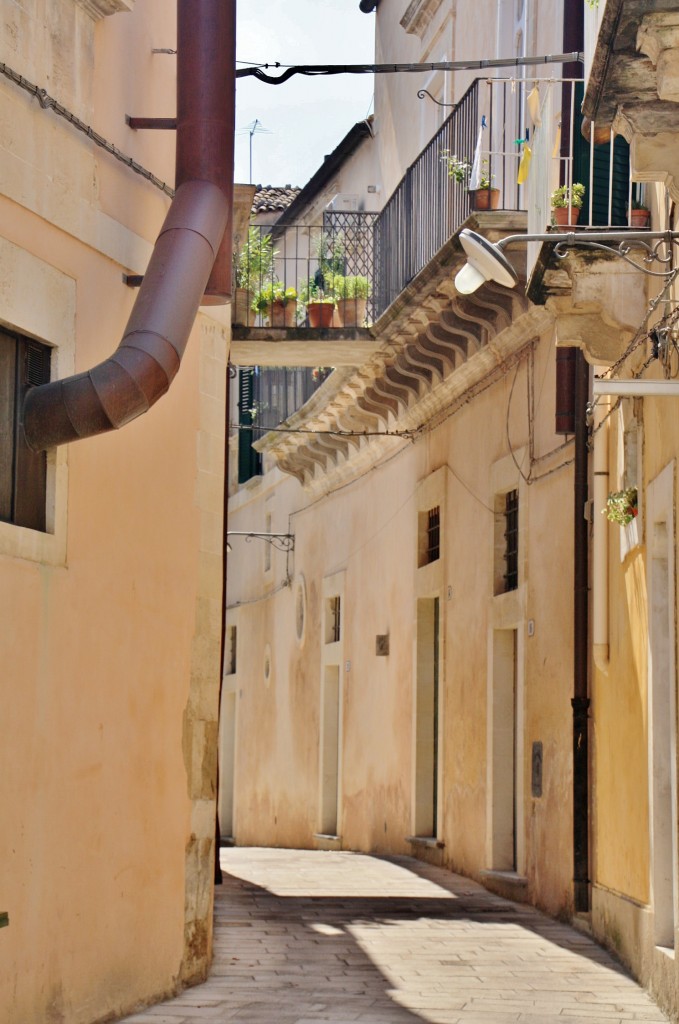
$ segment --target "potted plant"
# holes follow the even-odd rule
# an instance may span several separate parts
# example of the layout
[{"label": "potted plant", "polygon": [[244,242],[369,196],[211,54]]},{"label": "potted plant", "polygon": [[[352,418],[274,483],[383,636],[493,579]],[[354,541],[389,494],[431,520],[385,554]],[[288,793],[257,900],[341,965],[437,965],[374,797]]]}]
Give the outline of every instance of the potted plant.
[{"label": "potted plant", "polygon": [[335,307],[334,297],[325,294],[323,287],[313,279],[309,279],[300,288],[300,299],[306,306],[309,326],[315,328],[327,328],[331,326]]},{"label": "potted plant", "polygon": [[633,197],[631,208],[627,211],[629,227],[644,228],[648,226],[650,218],[650,210],[639,200]]},{"label": "potted plant", "polygon": [[500,190],[492,186],[492,181],[494,176],[490,174],[488,159],[483,159],[481,165],[481,171],[479,179],[478,187],[474,189],[469,188],[471,200],[472,208],[477,211],[492,210],[499,209]]},{"label": "potted plant", "polygon": [[551,196],[552,215],[553,223],[557,225],[573,225],[577,223],[580,211],[584,200],[585,188],[583,184],[574,182],[571,186],[565,185],[560,186],[554,190]]},{"label": "potted plant", "polygon": [[296,323],[296,316],[297,294],[296,289],[292,287],[285,288],[281,282],[276,281],[265,284],[256,294],[252,304],[253,311],[265,317],[270,327],[294,327]]},{"label": "potted plant", "polygon": [[335,274],[332,281],[332,290],[336,300],[340,326],[346,327],[361,326],[365,324],[367,316],[367,301],[371,292],[371,287],[368,278],[363,276],[344,276]]},{"label": "potted plant", "polygon": [[470,165],[467,161],[462,160],[455,154],[451,155],[448,150],[443,150],[441,154],[442,161],[446,164],[448,176],[457,184],[466,185],[470,169]]},{"label": "potted plant", "polygon": [[478,211],[499,209],[500,190],[492,186],[494,176],[490,174],[488,159],[482,159],[480,174],[477,187],[473,189],[469,187],[469,180],[471,172],[471,165],[454,154],[450,155],[447,151],[443,151],[442,158],[446,163],[449,177],[457,184],[466,185],[470,195],[472,209]]},{"label": "potted plant", "polygon": [[234,258],[234,300],[232,306],[232,323],[237,325],[252,326],[254,321],[253,312],[253,297],[264,278],[272,273],[272,267],[275,256],[271,235],[254,226],[249,226],[247,239]]},{"label": "potted plant", "polygon": [[616,492],[611,492],[608,496],[606,506],[601,512],[606,514],[608,520],[626,527],[638,514],[638,496],[636,486]]}]

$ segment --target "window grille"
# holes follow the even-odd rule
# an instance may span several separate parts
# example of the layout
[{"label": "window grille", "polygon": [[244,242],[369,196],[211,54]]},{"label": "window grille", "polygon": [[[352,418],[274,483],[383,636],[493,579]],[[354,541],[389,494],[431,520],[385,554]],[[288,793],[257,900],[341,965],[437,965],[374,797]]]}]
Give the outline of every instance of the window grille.
[{"label": "window grille", "polygon": [[327,609],[326,643],[337,643],[341,638],[341,600],[339,595],[331,597],[328,601]]},{"label": "window grille", "polygon": [[439,559],[440,555],[440,507],[436,506],[428,511],[426,545],[426,565]]},{"label": "window grille", "polygon": [[519,507],[518,490],[511,490],[505,496],[505,531],[504,535],[505,541],[505,572],[504,576],[505,586],[505,592],[517,589],[518,585],[518,523]]}]

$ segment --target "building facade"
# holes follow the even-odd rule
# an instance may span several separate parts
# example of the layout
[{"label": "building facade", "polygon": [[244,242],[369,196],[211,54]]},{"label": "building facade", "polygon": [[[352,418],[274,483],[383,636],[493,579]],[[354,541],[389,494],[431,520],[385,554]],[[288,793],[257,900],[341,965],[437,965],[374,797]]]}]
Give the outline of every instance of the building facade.
[{"label": "building facade", "polygon": [[[230,647],[222,706],[222,780],[234,842],[414,854],[475,877],[494,889],[579,921],[619,954],[671,1014],[679,1011],[674,953],[677,939],[676,566],[676,397],[657,397],[649,383],[677,377],[674,281],[638,272],[653,266],[629,251],[634,268],[603,250],[557,246],[546,237],[505,250],[521,278],[513,290],[491,283],[466,296],[453,283],[464,260],[459,231],[470,227],[491,242],[521,232],[550,234],[549,193],[582,181],[585,194],[580,223],[624,239],[634,206],[648,206],[653,230],[675,229],[676,88],[674,69],[677,4],[668,0],[641,5],[621,0],[579,5],[507,2],[479,4],[381,0],[376,6],[376,60],[381,63],[523,57],[584,51],[584,61],[539,71],[509,69],[475,84],[475,71],[431,69],[428,91],[436,101],[458,105],[452,112],[430,102],[406,74],[376,78],[373,179],[382,186],[376,260],[388,281],[371,330],[372,349],[337,367],[307,404],[257,443],[264,471],[229,499],[229,530],[283,535],[285,549],[234,540],[229,560],[227,631]],[[479,147],[501,196],[497,211],[479,212],[458,192],[440,192],[432,167],[450,154],[471,165],[482,114],[488,123]],[[458,120],[473,99],[471,146]],[[643,390],[619,394],[613,385],[635,378]],[[615,495],[626,494],[621,524],[615,521]],[[518,181],[526,141],[533,161]],[[513,127],[508,136],[497,135],[498,116]],[[309,336],[309,358],[320,360],[318,344]]]},{"label": "building facade", "polygon": [[211,953],[218,694],[220,673],[225,379],[230,326],[223,306],[204,307],[192,328],[183,365],[169,394],[147,415],[114,432],[34,454],[25,443],[24,399],[31,388],[93,368],[116,349],[137,294],[123,277],[144,274],[175,188],[175,142],[172,131],[135,131],[125,116],[175,118],[177,29],[174,5],[158,0],[33,0],[0,3],[0,265],[0,584],[3,733],[0,778],[2,817],[0,905],[0,1019],[15,1022],[109,1020],[205,976]]}]

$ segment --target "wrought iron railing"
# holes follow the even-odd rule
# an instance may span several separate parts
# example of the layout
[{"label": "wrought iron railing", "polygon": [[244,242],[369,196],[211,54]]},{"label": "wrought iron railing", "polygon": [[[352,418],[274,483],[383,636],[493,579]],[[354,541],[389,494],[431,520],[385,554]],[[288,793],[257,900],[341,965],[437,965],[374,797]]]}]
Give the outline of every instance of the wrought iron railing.
[{"label": "wrought iron railing", "polygon": [[[339,211],[325,211],[321,225],[252,226],[246,239],[242,241],[235,257],[235,286],[248,292],[236,296],[234,323],[252,326],[267,324],[276,327],[361,327],[375,320],[374,287],[375,274],[373,241],[376,213]],[[312,307],[319,303],[325,304],[328,321],[319,325],[313,321],[315,313]]]},{"label": "wrought iron railing", "polygon": [[[254,256],[266,249],[266,259],[258,264],[256,258],[236,275],[250,280],[250,305],[257,307],[257,323],[268,321],[275,326],[312,326],[309,301],[313,298],[338,299],[345,293],[367,296],[367,307],[343,315],[336,309],[326,327],[366,326],[375,321],[463,224],[471,212],[493,197],[491,208],[507,211],[528,211],[528,231],[543,232],[551,221],[550,197],[555,187],[579,181],[585,185],[585,198],[579,224],[618,225],[627,223],[627,210],[641,197],[630,182],[627,144],[619,137],[614,145],[589,147],[580,132],[581,79],[476,79],[431,140],[408,169],[380,213],[325,211],[321,226],[295,225],[251,228],[250,248]],[[273,308],[272,285],[284,299],[286,290],[296,290],[296,303],[289,294],[286,314]],[[474,190],[481,176],[488,187]],[[529,249],[529,265],[536,254]]]}]

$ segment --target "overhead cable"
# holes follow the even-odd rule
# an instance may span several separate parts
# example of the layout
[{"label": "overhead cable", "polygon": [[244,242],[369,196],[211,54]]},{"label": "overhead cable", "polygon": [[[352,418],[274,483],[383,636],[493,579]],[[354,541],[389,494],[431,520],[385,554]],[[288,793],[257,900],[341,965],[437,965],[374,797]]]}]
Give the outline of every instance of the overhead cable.
[{"label": "overhead cable", "polygon": [[[235,71],[236,78],[254,77],[267,84],[281,85],[295,75],[310,76],[330,76],[342,74],[364,74],[417,73],[437,71],[480,70],[492,68],[534,66],[555,63],[583,62],[584,54],[578,50],[568,53],[521,57],[483,59],[470,61],[450,61],[418,63],[367,64],[345,65],[304,65],[286,66],[278,62],[252,67],[240,68]],[[277,76],[266,74],[268,68],[283,69],[281,74]]]}]

